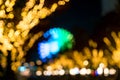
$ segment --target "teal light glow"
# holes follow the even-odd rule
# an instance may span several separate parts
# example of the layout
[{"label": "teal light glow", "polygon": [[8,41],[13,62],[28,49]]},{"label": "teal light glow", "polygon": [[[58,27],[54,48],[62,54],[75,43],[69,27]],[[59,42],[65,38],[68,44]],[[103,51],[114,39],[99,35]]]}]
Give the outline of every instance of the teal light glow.
[{"label": "teal light glow", "polygon": [[51,28],[51,29],[44,33],[43,37],[48,40],[44,41],[43,41],[38,44],[38,50],[40,57],[43,61],[47,61],[45,60],[48,59],[52,58],[53,55],[57,55],[59,51],[63,51],[67,49],[72,49],[74,40],[73,35],[68,31],[62,28]]},{"label": "teal light glow", "polygon": [[24,66],[20,66],[18,70],[21,72],[24,72],[26,69],[26,67]]}]

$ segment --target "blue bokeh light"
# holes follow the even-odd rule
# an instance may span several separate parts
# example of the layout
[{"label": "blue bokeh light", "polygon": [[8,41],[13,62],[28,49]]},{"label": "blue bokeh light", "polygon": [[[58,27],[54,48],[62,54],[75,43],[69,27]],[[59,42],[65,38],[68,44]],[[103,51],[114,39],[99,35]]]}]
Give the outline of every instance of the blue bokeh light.
[{"label": "blue bokeh light", "polygon": [[26,67],[25,66],[21,66],[17,69],[21,72],[22,72],[26,70]]},{"label": "blue bokeh light", "polygon": [[50,29],[43,34],[43,37],[46,39],[38,43],[38,52],[40,59],[44,62],[45,62],[49,59],[53,58],[53,56],[56,56],[62,48],[63,50],[67,48],[70,49],[72,47],[73,35],[68,31],[62,28],[52,28]]}]

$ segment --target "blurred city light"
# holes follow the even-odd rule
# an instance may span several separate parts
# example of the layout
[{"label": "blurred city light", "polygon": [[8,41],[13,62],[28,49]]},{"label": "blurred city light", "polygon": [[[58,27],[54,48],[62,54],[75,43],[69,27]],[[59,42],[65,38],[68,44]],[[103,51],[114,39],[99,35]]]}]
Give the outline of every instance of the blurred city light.
[{"label": "blurred city light", "polygon": [[85,76],[87,72],[86,68],[82,68],[80,71],[80,75],[81,75]]},{"label": "blurred city light", "polygon": [[110,76],[111,75],[115,75],[116,74],[116,70],[113,68],[112,67],[109,71]]},{"label": "blurred city light", "polygon": [[70,69],[69,73],[72,75],[76,75],[79,74],[79,70],[76,66],[76,68]]},{"label": "blurred city light", "polygon": [[97,73],[98,75],[102,75],[103,73],[103,68],[99,67],[97,69]]},{"label": "blurred city light", "polygon": [[50,29],[43,34],[43,37],[48,40],[44,40],[38,43],[38,53],[40,57],[40,58],[43,62],[47,62],[47,59],[52,59],[54,55],[55,57],[57,55],[59,51],[62,51],[72,49],[74,40],[73,34],[69,32],[69,31],[62,28],[52,28]]},{"label": "blurred city light", "polygon": [[104,70],[104,76],[108,76],[109,74],[109,70],[110,69],[106,68]]},{"label": "blurred city light", "polygon": [[42,74],[42,72],[40,71],[36,71],[36,75],[38,76],[41,76]]}]

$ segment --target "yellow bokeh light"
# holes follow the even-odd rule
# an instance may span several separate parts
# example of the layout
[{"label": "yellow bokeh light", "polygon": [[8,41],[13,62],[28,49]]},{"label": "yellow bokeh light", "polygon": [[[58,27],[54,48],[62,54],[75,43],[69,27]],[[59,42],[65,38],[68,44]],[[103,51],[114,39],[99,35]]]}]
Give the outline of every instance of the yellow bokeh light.
[{"label": "yellow bokeh light", "polygon": [[61,5],[65,5],[65,1],[58,1],[58,4]]},{"label": "yellow bokeh light", "polygon": [[[19,65],[20,67],[20,63],[27,51],[28,50],[32,47],[36,40],[41,37],[43,33],[42,31],[38,32],[35,34],[30,33],[30,30],[34,27],[39,23],[40,23],[41,19],[43,19],[50,15],[51,14],[57,9],[58,5],[57,3],[50,4],[51,7],[48,7],[44,5],[46,1],[44,0],[39,0],[37,3],[36,0],[27,0],[24,7],[18,6],[21,8],[16,7],[12,7],[16,4],[16,0],[5,0],[3,3],[3,0],[0,0],[0,50],[2,53],[1,64],[3,68],[5,68],[7,64],[6,58],[8,55],[8,51],[12,52],[11,53],[12,66],[12,70],[16,71],[18,67]],[[26,40],[28,40],[28,44],[25,43]],[[26,45],[25,47],[23,46]],[[17,8],[19,9],[16,9]]]},{"label": "yellow bokeh light", "polygon": [[69,2],[71,0],[66,0],[64,1]]},{"label": "yellow bokeh light", "polygon": [[0,18],[5,17],[6,17],[5,12],[5,10],[0,10]]},{"label": "yellow bokeh light", "polygon": [[0,0],[0,6],[3,2],[3,0]]},{"label": "yellow bokeh light", "polygon": [[89,40],[89,46],[95,48],[97,47],[97,43],[92,40]]}]

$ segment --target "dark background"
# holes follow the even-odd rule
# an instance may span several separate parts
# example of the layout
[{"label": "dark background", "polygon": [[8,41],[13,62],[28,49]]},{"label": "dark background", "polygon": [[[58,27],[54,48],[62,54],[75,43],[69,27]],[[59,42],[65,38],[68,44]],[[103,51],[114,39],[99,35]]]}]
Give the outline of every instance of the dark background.
[{"label": "dark background", "polygon": [[56,13],[55,11],[55,13],[51,19],[51,26],[59,27],[63,27],[67,29],[72,30],[73,28],[78,30],[78,28],[83,29],[87,32],[89,33],[93,33],[92,32],[95,26],[96,22],[98,22],[98,21],[101,16],[101,0],[70,0],[70,3],[66,3],[68,4],[64,6],[67,7],[65,6],[69,6],[65,9],[58,10]]}]

